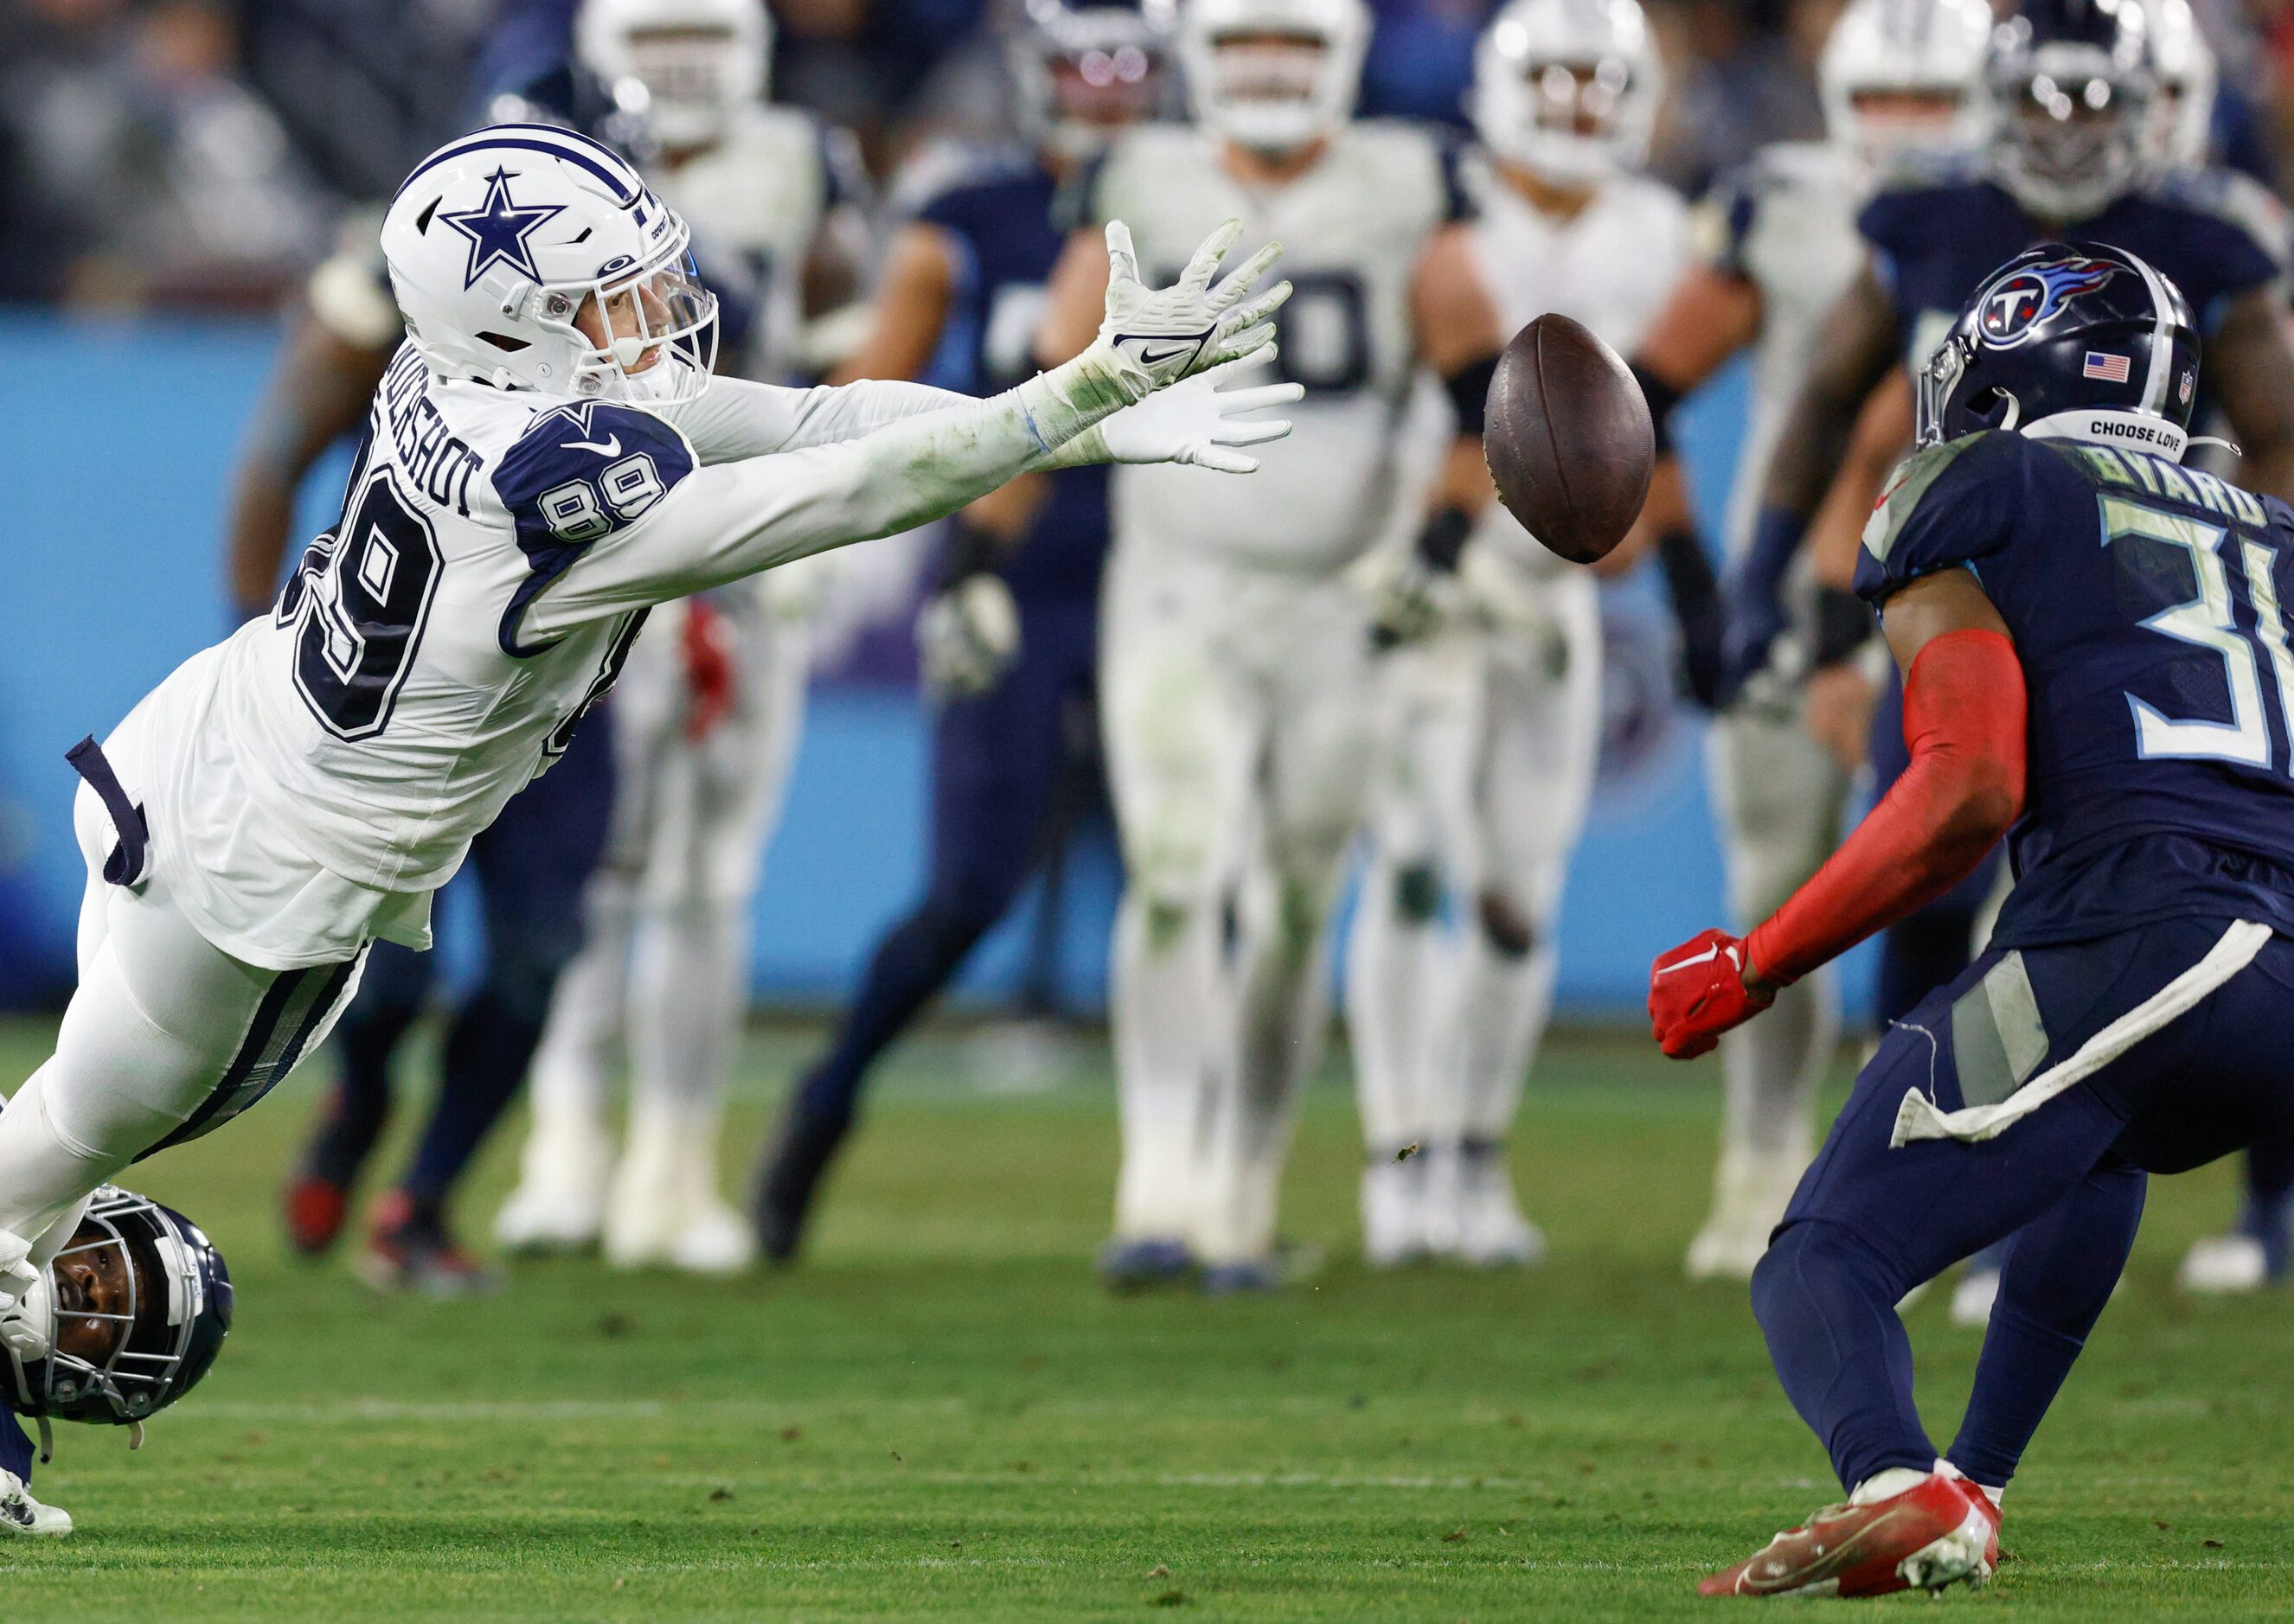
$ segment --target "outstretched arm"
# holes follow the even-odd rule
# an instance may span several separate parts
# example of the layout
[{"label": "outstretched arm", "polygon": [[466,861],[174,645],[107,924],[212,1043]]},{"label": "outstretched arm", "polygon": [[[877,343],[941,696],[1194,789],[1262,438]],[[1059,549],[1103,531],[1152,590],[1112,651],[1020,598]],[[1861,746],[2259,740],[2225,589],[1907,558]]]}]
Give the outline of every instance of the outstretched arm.
[{"label": "outstretched arm", "polygon": [[1121,225],[1108,228],[1113,264],[1103,330],[1076,359],[998,395],[899,418],[856,438],[702,467],[660,426],[632,413],[629,434],[649,445],[585,480],[565,481],[567,447],[545,430],[529,456],[516,449],[495,475],[498,491],[508,476],[518,499],[505,491],[537,574],[504,630],[504,644],[528,647],[580,622],[691,593],[837,546],[891,534],[940,517],[1098,431],[1104,420],[1162,389],[1185,411],[1225,360],[1254,354],[1272,341],[1271,313],[1288,294],[1288,283],[1254,295],[1254,286],[1280,249],[1264,249],[1215,287],[1210,280],[1241,227],[1231,221],[1206,242],[1175,288],[1151,293],[1139,283]]},{"label": "outstretched arm", "polygon": [[1886,604],[1885,632],[1905,678],[1904,727],[1911,766],[1825,865],[1744,939],[1710,930],[1658,958],[1652,967],[1649,1005],[1655,1035],[1668,1056],[1685,1059],[1710,1051],[1723,1033],[1764,1009],[1777,991],[1948,889],[1973,870],[2021,813],[2024,796],[2026,695],[2023,674],[2004,622],[1970,571],[1948,569],[1912,581],[1895,592]]}]

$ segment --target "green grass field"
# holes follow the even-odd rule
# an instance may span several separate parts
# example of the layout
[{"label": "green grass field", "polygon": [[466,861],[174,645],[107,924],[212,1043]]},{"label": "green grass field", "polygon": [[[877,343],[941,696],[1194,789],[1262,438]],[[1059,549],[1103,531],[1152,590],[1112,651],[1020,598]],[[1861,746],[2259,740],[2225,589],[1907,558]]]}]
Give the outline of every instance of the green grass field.
[{"label": "green grass field", "polygon": [[[1558,1039],[1532,1092],[1516,1154],[1554,1259],[1534,1274],[1365,1273],[1354,1258],[1352,1107],[1334,1079],[1316,1088],[1303,1119],[1287,1226],[1331,1256],[1311,1284],[1269,1300],[1109,1299],[1090,1279],[1115,1160],[1104,1053],[1050,1092],[1001,1098],[965,1084],[958,1040],[933,1035],[907,1050],[837,1187],[809,1268],[727,1286],[617,1275],[587,1261],[521,1266],[508,1295],[473,1306],[375,1298],[340,1265],[303,1267],[283,1256],[271,1214],[275,1181],[315,1098],[309,1071],[251,1116],[145,1169],[144,1187],[194,1214],[226,1249],[240,1289],[239,1327],[210,1380],[130,1456],[123,1432],[66,1427],[43,1488],[80,1520],[69,1542],[0,1545],[4,1620],[400,1619],[1013,1619],[1457,1620],[1703,1616],[1692,1581],[1833,1495],[1825,1463],[1774,1387],[1741,1288],[1684,1286],[1677,1262],[1704,1205],[1718,1084],[1711,1061],[1668,1074],[1644,1047],[1601,1038]],[[2286,1419],[2294,1303],[2182,1301],[2168,1282],[2180,1247],[2228,1212],[2233,1181],[2225,1168],[2157,1187],[2133,1272],[2014,1487],[2001,1578],[1948,1606],[2045,1619],[2282,1616],[2294,1608],[2294,1488]],[[1912,1314],[1933,1429],[1947,1436],[1978,1344],[1931,1299]],[[744,1151],[806,1035],[762,1031],[749,1041],[733,1141]],[[38,1024],[0,1027],[0,1076],[25,1076],[46,1041]],[[511,1146],[496,1145],[468,1218],[479,1233],[508,1171]],[[1930,1604],[1908,1596],[1827,1610]]]}]

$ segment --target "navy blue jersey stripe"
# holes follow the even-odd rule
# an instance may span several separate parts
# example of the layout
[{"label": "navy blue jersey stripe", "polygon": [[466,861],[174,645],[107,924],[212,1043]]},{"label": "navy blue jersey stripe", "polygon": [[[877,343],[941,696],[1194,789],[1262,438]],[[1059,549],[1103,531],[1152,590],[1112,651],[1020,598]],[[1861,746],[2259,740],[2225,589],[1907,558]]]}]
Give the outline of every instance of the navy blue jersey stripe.
[{"label": "navy blue jersey stripe", "polygon": [[[642,195],[642,187],[625,162],[604,144],[549,126],[508,126],[496,128],[532,128],[581,144],[571,148],[533,139],[504,136],[488,132],[443,150],[413,169],[399,190],[399,196],[431,168],[474,150],[497,147],[534,150],[564,159],[598,176],[613,189],[616,200],[625,206],[636,203]],[[590,155],[582,147],[593,149],[611,161],[610,166]]]}]

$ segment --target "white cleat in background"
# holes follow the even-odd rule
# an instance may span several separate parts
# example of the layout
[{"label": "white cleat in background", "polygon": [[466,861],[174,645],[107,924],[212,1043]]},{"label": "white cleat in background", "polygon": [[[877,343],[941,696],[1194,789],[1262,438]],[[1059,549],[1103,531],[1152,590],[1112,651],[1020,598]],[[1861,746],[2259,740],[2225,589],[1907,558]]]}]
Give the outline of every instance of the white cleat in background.
[{"label": "white cleat in background", "polygon": [[2193,1244],[2177,1271],[2177,1283],[2184,1290],[2202,1295],[2240,1295],[2257,1291],[2270,1284],[2266,1252],[2261,1243],[2250,1236],[2235,1233],[2200,1239]]},{"label": "white cleat in background", "polygon": [[1808,1160],[1796,1150],[1763,1155],[1731,1149],[1724,1152],[1715,1175],[1713,1207],[1704,1225],[1690,1244],[1683,1266],[1690,1280],[1749,1279],[1787,1205]]},{"label": "white cleat in background", "polygon": [[1372,1268],[1389,1269],[1420,1260],[1428,1255],[1426,1228],[1426,1160],[1416,1151],[1401,1158],[1381,1153],[1365,1165],[1362,1177],[1360,1200],[1364,1261]]},{"label": "white cleat in background", "polygon": [[61,1507],[46,1505],[34,1498],[26,1483],[12,1473],[0,1468],[0,1538],[62,1538],[74,1531],[71,1515]]}]

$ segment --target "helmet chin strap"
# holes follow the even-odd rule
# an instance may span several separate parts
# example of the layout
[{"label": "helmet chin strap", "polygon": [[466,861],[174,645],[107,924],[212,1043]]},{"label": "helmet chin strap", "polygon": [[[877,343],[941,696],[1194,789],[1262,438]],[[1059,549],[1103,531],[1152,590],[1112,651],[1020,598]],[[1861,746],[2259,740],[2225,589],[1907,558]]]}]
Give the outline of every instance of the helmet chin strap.
[{"label": "helmet chin strap", "polygon": [[2192,441],[2186,430],[2162,417],[2126,410],[2084,408],[2055,413],[2030,423],[2020,431],[2026,438],[2072,440],[2111,448],[2137,451],[2179,464]]}]

